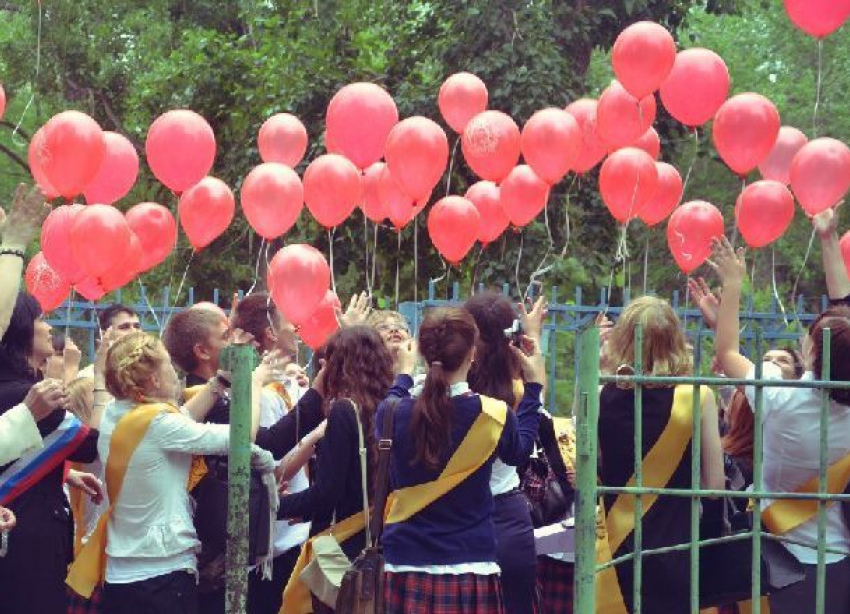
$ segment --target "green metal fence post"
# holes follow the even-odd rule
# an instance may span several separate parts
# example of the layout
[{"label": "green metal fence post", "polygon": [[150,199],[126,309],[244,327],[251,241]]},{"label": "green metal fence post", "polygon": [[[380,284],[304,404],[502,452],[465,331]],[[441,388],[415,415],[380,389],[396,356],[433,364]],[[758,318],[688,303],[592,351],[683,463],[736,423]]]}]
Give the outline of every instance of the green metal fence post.
[{"label": "green metal fence post", "polygon": [[252,346],[239,345],[226,348],[222,354],[222,365],[231,372],[232,378],[230,417],[230,441],[228,463],[228,504],[226,558],[226,592],[225,611],[229,614],[242,614],[246,611],[248,558],[248,506],[250,471],[250,443],[252,391],[252,374],[256,361],[256,354]]},{"label": "green metal fence post", "polygon": [[[818,504],[818,526],[816,592],[816,613],[821,614],[825,613],[826,585],[825,581],[826,567],[826,501],[820,500]],[[820,437],[819,481],[818,492],[821,496],[827,493],[827,483],[829,436],[828,429],[831,404],[830,399],[830,391],[822,388],[821,395]],[[831,381],[831,331],[828,327],[822,330],[822,365],[820,377],[821,381]]]},{"label": "green metal fence post", "polygon": [[577,419],[577,447],[576,470],[577,489],[575,523],[575,613],[580,614],[594,614],[595,608],[597,470],[597,435],[599,403],[599,331],[593,326],[581,334],[579,341],[581,349],[581,359],[579,367],[579,405]]}]

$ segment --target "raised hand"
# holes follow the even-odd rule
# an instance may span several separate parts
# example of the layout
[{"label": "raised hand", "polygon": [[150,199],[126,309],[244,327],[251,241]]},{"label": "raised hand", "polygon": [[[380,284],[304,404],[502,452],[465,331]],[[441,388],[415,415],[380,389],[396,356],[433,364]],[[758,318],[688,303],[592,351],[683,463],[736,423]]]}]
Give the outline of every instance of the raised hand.
[{"label": "raised hand", "polygon": [[394,363],[394,370],[396,375],[404,374],[409,375],[413,374],[416,364],[418,349],[417,341],[411,339],[399,345],[396,352]]},{"label": "raised hand", "polygon": [[713,331],[716,327],[720,300],[716,293],[711,290],[704,278],[688,278],[688,287],[692,298],[699,309],[707,326]]},{"label": "raised hand", "polygon": [[837,232],[838,226],[838,211],[845,201],[842,200],[832,208],[824,210],[811,218],[814,231],[822,238],[826,237]]},{"label": "raised hand", "polygon": [[39,230],[42,222],[50,210],[40,189],[36,185],[28,189],[25,184],[20,184],[16,191],[11,208],[3,223],[0,227],[2,231],[3,245],[23,249],[32,240]]},{"label": "raised hand", "polygon": [[340,309],[336,309],[336,315],[341,327],[344,328],[361,325],[365,324],[372,309],[371,302],[371,298],[365,291],[352,296],[348,306],[344,314]]},{"label": "raised hand", "polygon": [[542,384],[546,383],[545,361],[540,349],[540,345],[537,339],[524,335],[522,339],[522,347],[510,346],[511,350],[518,359],[522,370],[525,381]]},{"label": "raised hand", "polygon": [[528,311],[524,302],[520,304],[521,317],[524,334],[539,341],[542,337],[543,322],[548,312],[548,306],[544,295],[541,293],[533,304],[532,309]]},{"label": "raised hand", "polygon": [[715,238],[712,240],[713,250],[713,254],[712,259],[707,260],[708,264],[714,269],[724,286],[730,283],[741,283],[746,277],[746,269],[745,252],[744,248],[740,248],[736,251],[725,236],[719,239]]}]

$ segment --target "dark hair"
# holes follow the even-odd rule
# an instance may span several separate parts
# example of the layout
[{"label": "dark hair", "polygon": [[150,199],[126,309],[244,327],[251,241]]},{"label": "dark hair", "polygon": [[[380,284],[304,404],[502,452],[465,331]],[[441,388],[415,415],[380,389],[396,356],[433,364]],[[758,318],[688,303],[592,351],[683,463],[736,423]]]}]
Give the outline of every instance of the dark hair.
[{"label": "dark hair", "polygon": [[468,357],[478,338],[478,332],[474,319],[464,308],[440,308],[427,312],[419,329],[419,351],[429,366],[422,391],[415,403],[411,423],[411,427],[415,448],[414,463],[421,463],[433,470],[437,469],[450,441],[453,409],[446,374],[458,370]]},{"label": "dark hair", "polygon": [[118,303],[114,303],[98,313],[98,318],[100,329],[106,331],[112,324],[113,318],[121,313],[125,313],[131,316],[137,316],[138,314],[131,308],[125,305]]},{"label": "dark hair", "polygon": [[238,302],[232,321],[232,326],[251,334],[257,341],[262,342],[265,329],[270,326],[276,328],[279,324],[279,318],[278,313],[268,294],[264,293],[258,293],[246,297]]},{"label": "dark hair", "polygon": [[793,363],[794,373],[795,379],[799,379],[805,374],[805,363],[801,352],[795,347],[791,345],[784,345],[777,348],[779,350],[785,352],[791,356]]},{"label": "dark hair", "polygon": [[25,292],[18,292],[15,304],[8,327],[0,340],[0,371],[15,374],[27,378],[36,378],[37,374],[27,361],[32,353],[36,321],[42,314],[42,310],[37,300],[31,295]]},{"label": "dark hair", "polygon": [[377,452],[374,417],[379,404],[386,396],[393,383],[392,358],[381,337],[373,328],[366,326],[355,326],[341,329],[330,338],[325,347],[325,368],[324,383],[326,406],[329,410],[330,401],[350,399],[357,405],[366,445],[369,470],[368,489],[371,494],[377,463]]},{"label": "dark hair", "polygon": [[162,340],[174,363],[185,373],[191,373],[199,366],[194,350],[196,344],[207,342],[214,327],[220,324],[222,320],[220,315],[210,310],[202,309],[188,309],[172,315],[165,329]]},{"label": "dark hair", "polygon": [[[830,350],[831,363],[830,367],[829,381],[850,381],[850,360],[846,359],[850,351],[850,307],[844,305],[829,307],[810,325],[809,334],[813,343],[813,355],[812,365],[815,376],[819,379],[823,379],[823,330],[829,328],[831,333]],[[831,389],[829,394],[832,400],[843,405],[850,405],[850,390]]]},{"label": "dark hair", "polygon": [[502,294],[492,291],[486,291],[477,294],[466,302],[465,308],[472,316],[479,332],[477,359],[469,374],[469,384],[473,391],[505,402],[511,408],[517,404],[513,381],[521,377],[520,364],[510,348],[510,341],[506,336],[504,331],[511,327],[518,314],[512,302]]}]

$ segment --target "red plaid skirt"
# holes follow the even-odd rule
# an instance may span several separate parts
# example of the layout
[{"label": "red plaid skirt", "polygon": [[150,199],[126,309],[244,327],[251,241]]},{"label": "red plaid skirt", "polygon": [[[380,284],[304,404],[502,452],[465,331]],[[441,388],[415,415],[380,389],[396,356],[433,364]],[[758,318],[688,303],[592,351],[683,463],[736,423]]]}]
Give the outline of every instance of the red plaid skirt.
[{"label": "red plaid skirt", "polygon": [[573,614],[573,591],[574,565],[569,563],[556,560],[546,556],[538,556],[537,561],[537,583],[542,605],[543,614]]},{"label": "red plaid skirt", "polygon": [[388,571],[385,575],[385,598],[387,614],[504,614],[504,608],[500,581],[498,575],[452,574],[431,574],[416,572],[393,573]]},{"label": "red plaid skirt", "polygon": [[67,603],[67,614],[98,614],[101,612],[102,590],[102,586],[96,586],[93,591],[90,600],[81,596],[68,587],[66,587]]}]

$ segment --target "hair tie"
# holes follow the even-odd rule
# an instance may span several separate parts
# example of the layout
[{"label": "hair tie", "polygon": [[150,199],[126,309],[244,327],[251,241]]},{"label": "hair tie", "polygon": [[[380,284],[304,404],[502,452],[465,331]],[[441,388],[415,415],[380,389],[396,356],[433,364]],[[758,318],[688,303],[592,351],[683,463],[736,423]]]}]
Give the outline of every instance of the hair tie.
[{"label": "hair tie", "polygon": [[430,362],[430,367],[435,368],[433,367],[438,367],[442,368],[443,366],[442,362],[438,360],[437,360]]}]

